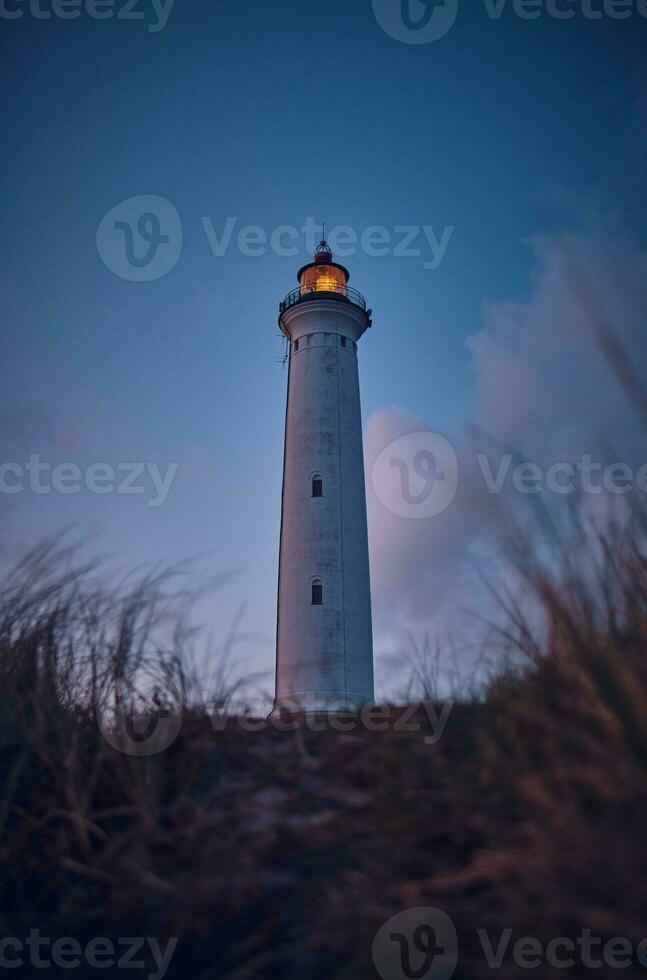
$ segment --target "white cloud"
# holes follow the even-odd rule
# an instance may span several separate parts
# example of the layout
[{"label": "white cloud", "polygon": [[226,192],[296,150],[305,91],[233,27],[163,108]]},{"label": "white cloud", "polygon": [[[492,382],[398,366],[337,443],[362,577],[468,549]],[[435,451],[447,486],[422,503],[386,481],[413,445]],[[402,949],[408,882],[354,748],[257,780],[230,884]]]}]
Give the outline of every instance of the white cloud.
[{"label": "white cloud", "polygon": [[[444,433],[459,454],[460,482],[456,501],[441,515],[422,521],[407,520],[386,511],[371,485],[372,463],[389,442],[407,433],[433,429],[433,419],[418,419],[402,408],[388,408],[374,413],[368,420],[365,440],[374,617],[377,652],[402,647],[407,630],[444,635],[449,628],[460,637],[474,638],[473,623],[461,611],[467,607],[482,608],[483,592],[475,569],[477,562],[497,554],[497,541],[512,507],[526,508],[530,519],[532,504],[530,498],[507,492],[500,498],[488,494],[475,454],[485,448],[494,470],[504,449],[545,464],[575,459],[588,451],[600,459],[619,460],[636,467],[647,459],[640,418],[595,339],[595,324],[608,325],[620,340],[636,370],[645,371],[647,320],[647,255],[628,245],[590,237],[533,239],[535,270],[532,293],[526,302],[506,300],[488,305],[484,327],[468,338],[476,389],[474,432]],[[549,499],[549,506],[559,505],[559,500]]]}]

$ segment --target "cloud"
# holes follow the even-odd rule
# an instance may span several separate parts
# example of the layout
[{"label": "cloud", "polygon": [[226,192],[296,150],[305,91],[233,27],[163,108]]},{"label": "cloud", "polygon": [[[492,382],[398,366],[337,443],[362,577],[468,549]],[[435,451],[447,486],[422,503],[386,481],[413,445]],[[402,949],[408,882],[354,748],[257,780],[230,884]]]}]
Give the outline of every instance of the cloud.
[{"label": "cloud", "polygon": [[[460,478],[457,498],[442,514],[425,520],[410,520],[391,513],[380,500],[380,489],[372,483],[373,462],[390,442],[408,433],[432,430],[430,420],[417,418],[398,406],[373,413],[367,423],[365,446],[374,618],[377,651],[403,647],[406,630],[444,635],[448,631],[473,638],[474,622],[461,612],[468,607],[483,611],[484,594],[477,569],[489,559],[496,563],[498,544],[511,508],[532,508],[531,502],[508,485],[500,497],[488,492],[477,454],[485,452],[493,473],[507,450],[546,466],[554,462],[577,460],[586,452],[603,461],[623,461],[635,468],[646,461],[641,420],[595,338],[596,323],[610,326],[636,368],[644,373],[647,321],[647,255],[629,244],[591,236],[554,236],[533,238],[534,271],[532,291],[526,302],[507,299],[490,304],[485,310],[483,327],[467,339],[476,392],[476,407],[471,430],[445,434],[458,454]],[[548,506],[562,505],[566,498],[552,499]]]},{"label": "cloud", "polygon": [[644,313],[647,307],[647,255],[627,246],[600,239],[570,237],[536,238],[531,244],[535,258],[536,278],[532,296],[527,303],[499,302],[487,309],[485,328],[468,339],[476,381],[477,404],[476,423],[487,432],[521,450],[553,454],[571,449],[599,448],[606,443],[630,452],[624,437],[628,434],[630,443],[638,433],[625,392],[616,379],[594,335],[595,319],[608,323],[632,358],[639,359],[645,347]]}]

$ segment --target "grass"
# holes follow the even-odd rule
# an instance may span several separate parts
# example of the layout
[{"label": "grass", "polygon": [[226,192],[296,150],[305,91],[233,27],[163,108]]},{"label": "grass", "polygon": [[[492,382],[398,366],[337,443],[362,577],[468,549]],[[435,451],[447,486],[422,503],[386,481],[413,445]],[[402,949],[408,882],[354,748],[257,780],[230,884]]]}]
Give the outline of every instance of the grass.
[{"label": "grass", "polygon": [[[210,711],[195,702],[185,654],[191,638],[163,575],[108,591],[100,586],[94,566],[77,567],[73,555],[55,543],[37,551],[7,577],[0,605],[0,934],[25,938],[34,927],[49,937],[74,936],[83,944],[96,936],[180,938],[167,976],[201,978],[375,978],[371,956],[372,938],[385,920],[406,907],[433,906],[449,913],[459,932],[461,978],[491,977],[476,935],[478,929],[548,940],[590,929],[605,940],[621,935],[636,946],[647,934],[647,848],[647,573],[644,514],[637,508],[620,523],[609,522],[601,532],[580,526],[559,563],[535,560],[521,539],[512,542],[519,575],[542,609],[541,623],[532,631],[511,594],[498,596],[508,615],[502,637],[509,663],[480,695],[456,704],[442,738],[434,744],[425,741],[430,725],[420,710],[420,732],[397,731],[394,723],[406,708],[392,706],[388,731],[279,731],[267,722],[250,731],[228,709],[238,683],[221,671]],[[170,718],[178,733],[166,750],[150,757],[122,754],[101,734],[117,711]],[[507,959],[497,977],[526,975]],[[541,980],[566,974],[544,965]],[[574,966],[566,976],[587,976],[591,970]],[[629,978],[645,972],[633,965],[622,972]]]}]

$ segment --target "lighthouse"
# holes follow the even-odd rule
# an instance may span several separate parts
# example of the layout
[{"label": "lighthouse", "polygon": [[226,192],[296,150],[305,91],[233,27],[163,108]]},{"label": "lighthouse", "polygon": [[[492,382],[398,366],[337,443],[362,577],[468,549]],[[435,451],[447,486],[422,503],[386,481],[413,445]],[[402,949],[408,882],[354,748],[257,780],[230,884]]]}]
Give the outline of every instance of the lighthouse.
[{"label": "lighthouse", "polygon": [[298,272],[298,286],[280,303],[279,326],[288,344],[288,385],[286,413],[278,592],[275,711],[331,712],[356,709],[374,699],[371,600],[357,344],[371,324],[371,313],[362,294],[348,286],[349,272],[334,260],[329,246],[323,240],[311,261]]}]

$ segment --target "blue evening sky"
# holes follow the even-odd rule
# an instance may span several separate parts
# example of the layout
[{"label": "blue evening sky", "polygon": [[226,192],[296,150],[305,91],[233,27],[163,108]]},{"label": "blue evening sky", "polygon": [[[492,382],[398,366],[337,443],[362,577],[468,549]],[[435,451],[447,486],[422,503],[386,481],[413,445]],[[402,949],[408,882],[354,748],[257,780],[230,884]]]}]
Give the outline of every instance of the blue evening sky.
[{"label": "blue evening sky", "polygon": [[[164,30],[149,32],[146,21],[35,19],[26,2],[22,19],[1,20],[6,111],[3,132],[4,233],[1,273],[5,303],[2,367],[3,459],[23,463],[33,452],[49,463],[142,462],[181,464],[167,502],[151,509],[143,496],[37,494],[28,490],[0,501],[4,546],[13,549],[61,526],[75,523],[98,551],[109,553],[124,567],[201,555],[197,567],[206,574],[237,572],[202,609],[216,639],[225,632],[239,603],[247,602],[243,628],[255,635],[239,649],[256,666],[272,669],[286,372],[281,366],[276,307],[308,257],[301,237],[297,257],[242,255],[234,238],[242,226],[302,226],[309,215],[361,231],[373,225],[408,225],[454,228],[443,262],[431,271],[423,266],[431,257],[421,232],[419,257],[354,255],[343,260],[374,311],[374,327],[359,346],[364,417],[394,405],[445,431],[456,431],[471,421],[475,395],[466,338],[483,327],[486,302],[527,297],[533,278],[528,239],[549,225],[579,220],[586,200],[607,200],[620,213],[634,210],[635,174],[622,170],[631,150],[636,100],[644,89],[647,22],[636,10],[630,19],[521,20],[509,5],[499,21],[489,20],[481,0],[464,0],[451,33],[431,44],[400,44],[378,26],[369,0],[176,0]],[[130,282],[109,271],[96,250],[97,225],[114,204],[138,195],[159,195],[173,203],[181,218],[184,244],[177,264],[165,277],[149,282]],[[201,219],[210,219],[218,236],[231,215],[238,224],[225,255],[212,255]],[[154,22],[150,2],[137,5]]]}]

